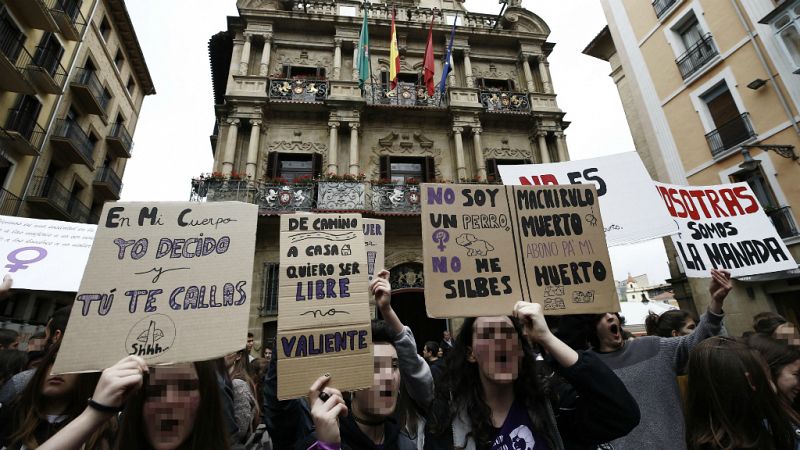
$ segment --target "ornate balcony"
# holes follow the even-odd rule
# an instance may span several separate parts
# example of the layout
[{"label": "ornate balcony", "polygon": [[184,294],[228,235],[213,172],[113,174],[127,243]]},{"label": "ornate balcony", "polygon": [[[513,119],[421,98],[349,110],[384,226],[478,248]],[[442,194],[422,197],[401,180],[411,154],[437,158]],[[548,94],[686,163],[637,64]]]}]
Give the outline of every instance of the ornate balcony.
[{"label": "ornate balcony", "polygon": [[99,80],[95,71],[84,68],[76,68],[71,84],[75,98],[79,103],[85,113],[90,114],[105,116],[105,109],[111,99],[106,94],[100,81]]},{"label": "ornate balcony", "polygon": [[320,181],[318,184],[316,209],[327,211],[344,211],[365,210],[367,207],[367,183],[355,181]]},{"label": "ornate balcony", "polygon": [[73,164],[85,164],[89,169],[94,169],[94,156],[93,158],[94,145],[89,137],[74,120],[66,119],[59,119],[55,121],[52,134],[50,138],[51,145],[59,150],[59,157]]},{"label": "ornate balcony", "polygon": [[364,98],[368,104],[377,105],[395,106],[416,107],[445,107],[446,103],[445,99],[437,88],[433,96],[428,96],[426,85],[416,85],[412,83],[404,83],[400,82],[394,90],[393,90],[384,85],[366,85],[364,91]]},{"label": "ornate balcony", "polygon": [[80,11],[82,0],[47,0],[48,5],[52,16],[65,39],[73,41],[78,41],[86,25],[86,20]]},{"label": "ornate balcony", "polygon": [[44,140],[45,131],[36,121],[38,115],[31,111],[16,109],[11,109],[4,127],[0,129],[0,140],[11,149],[25,155],[35,156],[39,154]]},{"label": "ornate balcony", "polygon": [[284,213],[291,213],[299,211],[311,211],[315,206],[315,184],[291,184],[267,183],[259,186],[256,198],[256,203],[259,207],[259,214],[264,215],[270,215]]},{"label": "ornate balcony", "polygon": [[300,102],[305,103],[318,103],[322,102],[326,99],[328,90],[328,82],[324,80],[304,79],[269,79],[268,97],[272,101]]},{"label": "ornate balcony", "polygon": [[654,0],[652,4],[656,14],[657,18],[661,18],[678,0]]},{"label": "ornate balcony", "polygon": [[528,94],[523,92],[515,92],[495,90],[488,90],[486,91],[480,91],[480,100],[486,110],[490,112],[521,113],[527,114],[531,112],[530,102]]},{"label": "ornate balcony", "polygon": [[35,89],[26,76],[27,68],[31,63],[32,57],[24,47],[25,36],[8,27],[0,29],[0,90],[23,93],[31,95],[35,93]]},{"label": "ornate balcony", "polygon": [[711,33],[707,34],[691,47],[683,54],[676,59],[676,63],[684,80],[688,78],[699,70],[715,56],[718,55],[718,51],[713,41]]},{"label": "ornate balcony", "polygon": [[114,156],[120,158],[130,158],[133,145],[132,138],[126,128],[122,123],[113,123],[110,133],[106,136],[106,140],[108,151]]},{"label": "ornate balcony", "polygon": [[198,179],[192,180],[192,201],[210,201],[214,202],[223,201],[238,201],[248,203],[253,203],[256,191],[256,185],[253,181],[243,180],[222,179],[214,178]]},{"label": "ornate balcony", "polygon": [[119,200],[122,184],[120,177],[109,167],[102,167],[99,170],[93,184],[96,196],[108,200]]},{"label": "ornate balcony", "polygon": [[776,229],[780,237],[784,239],[800,235],[794,220],[790,205],[778,208],[767,210],[766,212]]},{"label": "ornate balcony", "polygon": [[30,190],[27,199],[31,206],[42,210],[47,214],[54,214],[58,217],[68,221],[87,223],[91,217],[90,208],[77,199],[67,188],[51,177],[36,176],[38,177],[33,177]]},{"label": "ornate balcony", "polygon": [[734,148],[738,145],[755,137],[756,135],[749,118],[749,113],[744,113],[718,127],[719,128],[705,135],[711,151],[712,157],[716,157],[728,150]]},{"label": "ornate balcony", "polygon": [[405,213],[420,213],[420,189],[418,185],[408,185],[388,184],[382,185],[372,184],[372,210],[377,213],[396,213],[400,214]]},{"label": "ornate balcony", "polygon": [[67,75],[65,68],[61,65],[60,60],[62,53],[55,48],[50,48],[38,46],[32,62],[27,68],[27,72],[30,79],[40,90],[50,94],[60,94],[64,87]]}]

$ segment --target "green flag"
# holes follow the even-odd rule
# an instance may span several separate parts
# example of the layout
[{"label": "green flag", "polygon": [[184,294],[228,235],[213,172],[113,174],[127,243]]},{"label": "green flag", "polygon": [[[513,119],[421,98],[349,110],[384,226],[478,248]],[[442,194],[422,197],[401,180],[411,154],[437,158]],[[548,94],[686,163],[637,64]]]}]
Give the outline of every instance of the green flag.
[{"label": "green flag", "polygon": [[358,54],[357,65],[359,76],[359,86],[363,89],[367,80],[369,80],[371,76],[371,66],[369,54],[369,36],[366,4],[362,6],[364,16],[358,48]]}]

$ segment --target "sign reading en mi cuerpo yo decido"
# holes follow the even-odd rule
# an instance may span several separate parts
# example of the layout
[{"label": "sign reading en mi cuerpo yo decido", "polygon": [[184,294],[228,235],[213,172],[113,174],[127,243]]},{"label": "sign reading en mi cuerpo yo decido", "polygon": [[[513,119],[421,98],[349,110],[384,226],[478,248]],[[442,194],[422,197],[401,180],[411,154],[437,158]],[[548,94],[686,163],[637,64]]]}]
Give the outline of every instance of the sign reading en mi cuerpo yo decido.
[{"label": "sign reading en mi cuerpo yo decido", "polygon": [[521,300],[543,304],[546,314],[573,314],[618,311],[619,307],[595,187],[591,185],[525,186],[426,184],[422,186],[422,223],[426,308],[430,317],[457,317],[510,314],[515,303]]}]

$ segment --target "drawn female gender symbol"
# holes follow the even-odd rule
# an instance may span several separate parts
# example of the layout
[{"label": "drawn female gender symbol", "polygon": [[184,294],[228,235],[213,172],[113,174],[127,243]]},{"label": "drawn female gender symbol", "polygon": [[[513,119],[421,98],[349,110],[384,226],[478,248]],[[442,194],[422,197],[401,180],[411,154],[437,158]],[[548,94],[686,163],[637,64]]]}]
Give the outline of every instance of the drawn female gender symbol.
[{"label": "drawn female gender symbol", "polygon": [[[30,247],[24,247],[14,250],[7,255],[7,259],[11,264],[4,266],[9,269],[9,272],[15,272],[21,269],[27,269],[29,265],[40,261],[46,257],[48,253],[46,249],[39,247],[32,246]],[[30,251],[39,253],[36,257],[29,259],[19,259],[17,256],[21,253],[25,252]]]},{"label": "drawn female gender symbol", "polygon": [[440,243],[437,247],[440,251],[444,251],[446,247],[444,244],[449,241],[450,237],[448,232],[444,230],[439,229],[434,232],[432,236],[433,242]]}]

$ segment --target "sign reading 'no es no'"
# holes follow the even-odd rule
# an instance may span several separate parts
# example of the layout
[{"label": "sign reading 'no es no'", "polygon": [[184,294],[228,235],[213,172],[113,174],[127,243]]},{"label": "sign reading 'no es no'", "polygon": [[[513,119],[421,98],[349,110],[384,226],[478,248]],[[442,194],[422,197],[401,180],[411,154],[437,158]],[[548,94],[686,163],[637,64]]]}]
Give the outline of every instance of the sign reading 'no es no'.
[{"label": "sign reading 'no es no'", "polygon": [[426,308],[430,317],[459,317],[510,314],[515,303],[520,300],[542,304],[547,314],[574,314],[619,311],[619,307],[595,187],[591,185],[523,186],[427,184],[422,186],[422,222]]}]

